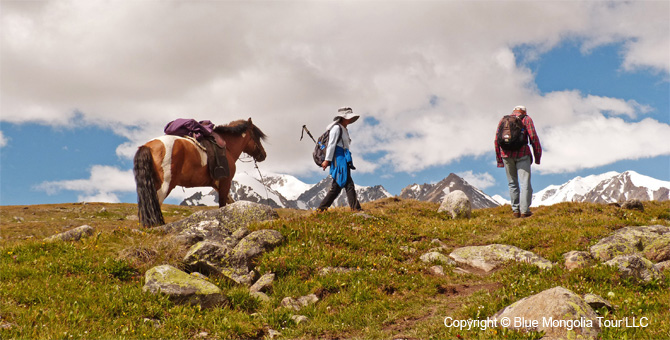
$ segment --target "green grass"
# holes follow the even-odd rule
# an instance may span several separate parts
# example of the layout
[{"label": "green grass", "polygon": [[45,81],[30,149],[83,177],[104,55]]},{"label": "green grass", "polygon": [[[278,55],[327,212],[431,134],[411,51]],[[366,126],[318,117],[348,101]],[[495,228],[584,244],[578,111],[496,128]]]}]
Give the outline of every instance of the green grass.
[{"label": "green grass", "polygon": [[[444,327],[443,320],[448,316],[457,319],[484,319],[519,299],[559,285],[580,294],[595,293],[611,301],[617,308],[604,319],[649,318],[649,328],[602,328],[602,339],[670,338],[670,273],[666,272],[666,280],[640,284],[623,278],[614,270],[606,266],[568,271],[558,265],[547,272],[525,264],[511,264],[488,276],[455,274],[446,266],[444,277],[432,276],[418,257],[433,247],[430,240],[439,239],[449,247],[444,254],[460,246],[500,243],[513,245],[536,253],[554,262],[563,263],[562,253],[572,250],[585,250],[612,231],[625,226],[661,224],[670,226],[670,202],[645,202],[645,212],[623,210],[606,205],[566,203],[536,209],[532,219],[513,219],[508,207],[476,210],[469,220],[453,220],[437,212],[437,204],[393,199],[387,199],[363,205],[371,219],[356,216],[345,209],[337,209],[321,214],[292,210],[280,210],[280,220],[248,226],[252,230],[271,228],[280,231],[287,239],[286,243],[256,260],[258,273],[273,272],[276,276],[269,302],[262,302],[250,296],[245,288],[235,286],[223,278],[211,277],[210,281],[222,288],[229,302],[225,307],[203,310],[197,307],[176,305],[163,296],[143,293],[144,272],[154,266],[167,263],[180,267],[186,248],[148,230],[139,233],[133,204],[76,204],[0,207],[0,326],[0,338],[80,339],[97,338],[192,338],[207,332],[207,339],[258,338],[266,336],[269,328],[279,331],[282,338],[402,338],[439,339],[540,338],[541,333],[523,333],[501,329],[463,330]],[[285,296],[297,297],[313,293],[320,297],[320,302],[299,311],[310,320],[297,326],[291,318],[294,312],[278,307]],[[96,229],[94,236],[77,242],[43,243],[42,238],[86,223]],[[203,207],[181,207],[163,206],[167,222],[184,218]],[[318,274],[323,267],[346,267],[354,270],[346,273]],[[404,251],[401,246],[412,248],[415,252]]]}]

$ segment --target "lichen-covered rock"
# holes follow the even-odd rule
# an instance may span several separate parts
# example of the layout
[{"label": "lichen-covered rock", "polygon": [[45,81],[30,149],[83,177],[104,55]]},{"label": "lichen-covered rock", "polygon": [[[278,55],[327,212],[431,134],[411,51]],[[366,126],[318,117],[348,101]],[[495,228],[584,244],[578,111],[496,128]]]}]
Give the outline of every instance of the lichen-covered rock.
[{"label": "lichen-covered rock", "polygon": [[670,260],[670,232],[661,236],[652,242],[644,248],[643,252],[646,258],[654,262],[661,262]]},{"label": "lichen-covered rock", "polygon": [[632,255],[626,255],[618,256],[611,260],[604,263],[607,265],[615,267],[622,273],[624,277],[632,278],[648,282],[656,279],[660,280],[664,278],[662,272],[661,274],[651,261],[637,254]]},{"label": "lichen-covered rock", "polygon": [[423,254],[420,258],[420,260],[425,263],[438,263],[446,265],[455,265],[456,263],[451,259],[445,255],[438,252],[429,252],[425,254]]},{"label": "lichen-covered rock", "polygon": [[609,302],[598,295],[594,294],[585,294],[583,298],[584,302],[588,304],[593,310],[597,312],[600,309],[604,307],[611,312],[613,308],[610,302]]},{"label": "lichen-covered rock", "polygon": [[662,272],[666,270],[670,270],[670,260],[661,262],[655,264],[656,269],[660,272]]},{"label": "lichen-covered rock", "polygon": [[[512,321],[509,326],[502,325],[508,328],[520,330],[545,331],[543,339],[596,339],[601,330],[600,329],[596,314],[591,307],[587,304],[577,295],[571,291],[559,286],[522,299],[496,313],[493,317],[500,321],[504,318]],[[523,324],[514,323],[515,320],[524,320]],[[566,326],[569,321],[572,327]]]},{"label": "lichen-covered rock", "polygon": [[195,277],[169,265],[161,265],[148,270],[145,274],[145,283],[143,291],[155,294],[163,294],[168,295],[171,300],[177,303],[181,303],[193,305],[199,305],[204,308],[207,308],[222,305],[226,300],[217,286],[205,280]]},{"label": "lichen-covered rock", "polygon": [[273,273],[267,273],[262,276],[249,288],[250,292],[268,292],[272,287],[273,281],[274,283],[275,274]]},{"label": "lichen-covered rock", "polygon": [[88,225],[82,225],[82,226],[69,230],[65,232],[50,236],[44,239],[45,242],[66,241],[77,241],[83,238],[90,237],[95,232],[94,228]]},{"label": "lichen-covered rock", "polygon": [[232,242],[237,243],[242,237],[246,236],[245,229],[239,230],[252,222],[260,222],[274,219],[278,216],[276,211],[269,206],[252,202],[244,201],[239,201],[218,209],[199,211],[182,220],[170,223],[157,228],[159,230],[169,234],[177,234],[177,237],[183,240],[189,244],[193,244],[206,239],[226,243]]},{"label": "lichen-covered rock", "polygon": [[500,267],[507,261],[513,261],[529,263],[543,269],[549,269],[553,266],[551,262],[531,252],[509,245],[494,244],[485,246],[473,246],[457,248],[448,256],[455,261],[457,265],[464,265],[480,269],[486,272],[489,272]]},{"label": "lichen-covered rock", "polygon": [[275,230],[264,229],[264,230],[255,231],[240,240],[233,250],[233,257],[245,261],[250,262],[256,257],[264,252],[269,251],[283,242],[284,238],[282,234]]},{"label": "lichen-covered rock", "polygon": [[463,191],[459,190],[454,190],[445,196],[437,212],[446,212],[450,214],[454,218],[470,218],[471,214],[471,203],[468,197]]},{"label": "lichen-covered rock", "polygon": [[308,294],[310,295],[303,296],[296,299],[289,297],[285,297],[281,302],[281,306],[285,308],[289,308],[298,311],[304,307],[308,306],[315,303],[319,301],[318,297],[314,294]]},{"label": "lichen-covered rock", "polygon": [[565,265],[566,269],[571,270],[581,268],[589,267],[595,264],[595,260],[589,252],[581,251],[571,251],[563,255],[565,261]]},{"label": "lichen-covered rock", "polygon": [[[209,241],[201,241],[192,246],[184,257],[183,261],[189,268],[189,270],[202,272],[207,275],[216,274],[221,274],[221,268],[233,266],[232,261],[232,250],[225,245],[217,242]],[[242,266],[239,263],[236,267]]]},{"label": "lichen-covered rock", "polygon": [[618,256],[634,254],[642,251],[653,242],[664,235],[670,234],[670,227],[657,225],[653,226],[643,226],[622,228],[614,232],[608,236],[602,239],[596,244],[589,249],[593,257],[603,262],[608,261]]}]

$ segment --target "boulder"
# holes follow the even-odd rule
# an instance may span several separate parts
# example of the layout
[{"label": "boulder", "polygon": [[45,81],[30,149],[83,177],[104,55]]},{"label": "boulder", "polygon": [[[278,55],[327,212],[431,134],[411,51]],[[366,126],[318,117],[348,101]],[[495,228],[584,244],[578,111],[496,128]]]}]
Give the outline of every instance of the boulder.
[{"label": "boulder", "polygon": [[609,261],[605,262],[606,265],[612,266],[617,268],[619,272],[623,274],[623,277],[631,278],[647,282],[657,279],[661,280],[664,278],[662,273],[657,269],[651,261],[637,254],[632,255],[626,255],[618,256]]},{"label": "boulder", "polygon": [[608,236],[602,239],[596,244],[590,247],[590,252],[593,257],[603,262],[609,261],[615,257],[622,255],[629,255],[641,252],[649,245],[662,236],[670,234],[670,227],[656,225],[654,226],[642,226],[621,228]]},{"label": "boulder", "polygon": [[621,208],[625,209],[632,210],[644,211],[644,207],[642,201],[638,199],[630,199],[626,201],[621,205]]},{"label": "boulder", "polygon": [[489,272],[502,266],[505,262],[509,261],[526,262],[544,269],[549,269],[553,266],[551,262],[531,252],[509,245],[494,244],[485,246],[473,246],[457,248],[448,256],[455,261],[457,265],[464,265],[480,269],[486,272]]},{"label": "boulder", "polygon": [[446,212],[450,214],[454,218],[470,218],[472,209],[470,200],[464,192],[460,190],[455,190],[446,195],[437,212]]},{"label": "boulder", "polygon": [[601,332],[595,311],[577,295],[568,289],[558,286],[520,300],[496,313],[493,317],[501,323],[504,317],[511,321],[509,325],[504,327],[518,330],[545,331],[543,339],[596,339]]},{"label": "boulder", "polygon": [[233,257],[241,261],[245,261],[248,263],[261,254],[265,252],[273,249],[284,241],[284,238],[279,231],[266,229],[252,232],[239,241],[233,250]]},{"label": "boulder", "polygon": [[88,225],[82,225],[82,226],[69,230],[65,232],[50,236],[44,239],[45,242],[68,241],[77,241],[83,238],[86,238],[92,236],[94,232],[94,228]]},{"label": "boulder", "polygon": [[571,270],[579,268],[583,268],[592,266],[595,264],[595,260],[589,252],[581,251],[571,251],[562,255],[565,259],[565,265],[566,269]]},{"label": "boulder", "polygon": [[168,234],[174,234],[179,238],[189,244],[194,244],[205,239],[212,240],[227,244],[235,244],[249,233],[245,226],[254,222],[260,222],[274,219],[278,217],[276,211],[269,206],[252,202],[244,201],[239,201],[218,209],[204,210],[197,212],[182,220],[170,223],[157,228],[158,230]]},{"label": "boulder", "polygon": [[155,294],[166,294],[173,302],[194,305],[199,305],[204,308],[207,308],[221,305],[225,303],[225,299],[220,290],[217,286],[207,281],[188,274],[176,268],[169,265],[161,265],[148,270],[145,274],[145,283],[143,291]]}]

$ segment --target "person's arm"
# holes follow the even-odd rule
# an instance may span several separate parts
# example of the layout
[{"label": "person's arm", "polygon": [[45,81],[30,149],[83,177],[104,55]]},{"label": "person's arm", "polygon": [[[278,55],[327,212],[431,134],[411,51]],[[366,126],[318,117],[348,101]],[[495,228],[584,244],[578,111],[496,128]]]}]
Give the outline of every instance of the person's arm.
[{"label": "person's arm", "polygon": [[538,136],[532,119],[527,115],[525,121],[524,119],[524,124],[526,127],[528,133],[530,144],[531,144],[535,160],[535,163],[539,165],[541,159],[542,153],[542,149],[540,141]]},{"label": "person's arm", "polygon": [[333,159],[338,140],[341,133],[340,126],[335,124],[331,129],[329,135],[329,141],[326,150],[325,159],[321,167],[325,170],[331,163]]},{"label": "person's arm", "polygon": [[501,154],[499,145],[497,139],[497,132],[500,130],[502,121],[500,121],[496,131],[496,138],[494,138],[494,143],[496,155],[497,167],[501,168],[505,166],[504,165]]}]

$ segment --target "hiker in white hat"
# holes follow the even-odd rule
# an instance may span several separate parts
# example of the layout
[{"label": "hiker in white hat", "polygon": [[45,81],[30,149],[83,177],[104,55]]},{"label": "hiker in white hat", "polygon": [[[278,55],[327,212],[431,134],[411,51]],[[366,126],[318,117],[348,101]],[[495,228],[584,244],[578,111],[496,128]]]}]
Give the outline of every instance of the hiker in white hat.
[{"label": "hiker in white hat", "polygon": [[327,128],[329,132],[329,138],[324,162],[322,164],[323,171],[330,165],[330,174],[333,179],[330,189],[317,209],[319,211],[324,211],[330,207],[340,193],[343,188],[345,189],[350,208],[356,211],[362,210],[355,191],[355,186],[351,174],[351,169],[355,170],[349,148],[351,141],[347,127],[348,125],[357,121],[360,116],[354,113],[350,107],[341,107],[331,123]]}]

